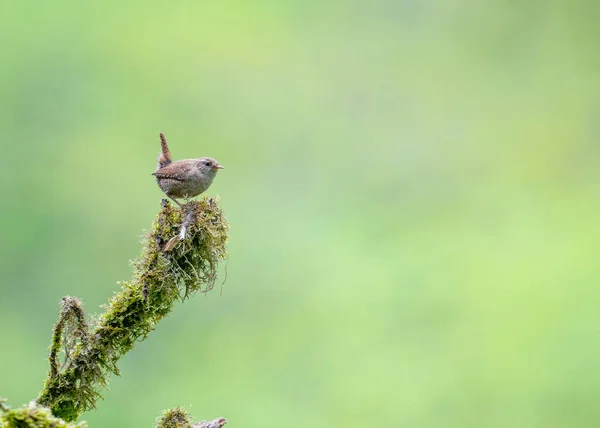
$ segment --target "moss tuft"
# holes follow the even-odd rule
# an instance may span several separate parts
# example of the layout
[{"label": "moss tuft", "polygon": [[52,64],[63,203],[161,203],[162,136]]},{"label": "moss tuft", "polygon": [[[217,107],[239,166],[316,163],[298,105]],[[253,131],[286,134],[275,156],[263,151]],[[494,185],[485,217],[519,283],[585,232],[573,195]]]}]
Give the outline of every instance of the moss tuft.
[{"label": "moss tuft", "polygon": [[227,422],[226,418],[221,417],[208,421],[203,421],[192,424],[190,415],[184,410],[180,408],[165,410],[162,417],[157,420],[156,428],[222,428]]},{"label": "moss tuft", "polygon": [[67,422],[53,416],[49,408],[37,405],[33,401],[29,405],[16,409],[3,408],[0,414],[0,428],[83,428],[87,426],[84,422],[76,424]]},{"label": "moss tuft", "polygon": [[191,423],[189,415],[186,411],[181,408],[177,408],[164,411],[163,416],[157,421],[156,428],[191,428]]},{"label": "moss tuft", "polygon": [[[183,300],[197,292],[207,292],[212,289],[216,280],[218,263],[226,258],[228,224],[217,203],[219,199],[205,198],[198,201],[192,201],[185,205],[183,213],[164,201],[150,232],[144,237],[142,254],[133,264],[133,280],[122,283],[122,290],[113,296],[90,330],[86,327],[81,304],[77,299],[69,297],[63,299],[60,317],[55,327],[50,352],[50,371],[44,387],[36,402],[49,407],[54,415],[69,421],[75,421],[82,412],[95,407],[102,387],[106,387],[111,373],[118,374],[117,362],[122,356],[133,348],[136,342],[145,339],[161,319],[169,313],[177,300]],[[163,252],[165,243],[178,235],[185,237],[169,252]],[[58,355],[62,345],[65,355],[64,363],[59,368]],[[180,234],[182,223],[185,223],[185,233]]]}]

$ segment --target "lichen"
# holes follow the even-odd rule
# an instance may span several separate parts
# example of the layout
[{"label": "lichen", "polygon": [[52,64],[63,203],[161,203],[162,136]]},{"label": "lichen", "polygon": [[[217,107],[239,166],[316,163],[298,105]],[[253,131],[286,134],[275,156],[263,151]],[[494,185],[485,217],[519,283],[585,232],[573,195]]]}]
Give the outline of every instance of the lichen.
[{"label": "lichen", "polygon": [[[111,298],[103,313],[95,321],[91,329],[86,328],[80,301],[70,297],[63,299],[60,318],[55,327],[50,352],[50,370],[43,389],[36,401],[41,405],[49,407],[54,415],[70,422],[76,420],[82,412],[95,407],[102,388],[106,387],[111,373],[118,374],[117,362],[122,356],[133,348],[136,342],[145,339],[163,317],[169,313],[177,300],[182,301],[199,291],[207,292],[212,289],[216,280],[218,263],[226,258],[228,224],[217,203],[219,199],[205,198],[185,204],[183,213],[163,200],[162,207],[150,230],[143,239],[143,248],[141,256],[133,262],[133,280],[121,283],[121,291]],[[184,215],[189,222],[184,238],[168,252],[163,251],[166,242],[179,234]],[[62,345],[65,355],[63,365],[58,364],[58,353]]]}]

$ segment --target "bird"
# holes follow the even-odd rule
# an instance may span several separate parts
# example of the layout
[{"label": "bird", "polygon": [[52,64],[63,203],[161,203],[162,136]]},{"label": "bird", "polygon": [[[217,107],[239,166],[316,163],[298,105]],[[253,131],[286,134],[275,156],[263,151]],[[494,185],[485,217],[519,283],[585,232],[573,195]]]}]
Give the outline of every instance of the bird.
[{"label": "bird", "polygon": [[212,183],[218,171],[224,168],[216,159],[208,157],[203,157],[192,159],[188,159],[173,161],[164,134],[160,132],[161,148],[161,152],[158,156],[156,171],[151,175],[155,176],[157,183],[161,190],[181,208],[183,208],[181,203],[176,199],[186,199],[195,197],[206,191]]}]

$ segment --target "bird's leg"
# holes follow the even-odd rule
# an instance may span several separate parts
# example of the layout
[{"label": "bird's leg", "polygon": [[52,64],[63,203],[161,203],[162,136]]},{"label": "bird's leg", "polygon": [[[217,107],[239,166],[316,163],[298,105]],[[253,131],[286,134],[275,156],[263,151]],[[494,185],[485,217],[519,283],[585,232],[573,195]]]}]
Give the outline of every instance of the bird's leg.
[{"label": "bird's leg", "polygon": [[167,195],[170,199],[174,201],[180,208],[181,209],[183,209],[183,205],[174,198],[168,195]]}]

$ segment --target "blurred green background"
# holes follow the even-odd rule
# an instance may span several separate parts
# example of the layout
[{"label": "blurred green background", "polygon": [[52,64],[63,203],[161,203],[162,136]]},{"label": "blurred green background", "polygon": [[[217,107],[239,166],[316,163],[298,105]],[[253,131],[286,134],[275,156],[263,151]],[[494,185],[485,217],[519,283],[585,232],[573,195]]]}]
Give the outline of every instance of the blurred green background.
[{"label": "blurred green background", "polygon": [[3,157],[0,253],[0,393],[15,407],[37,396],[47,370],[47,348],[61,295],[80,296],[91,314],[131,275],[128,261],[140,253],[139,237],[156,215],[162,195],[152,177],[161,131],[166,133],[174,158],[213,156],[226,166],[207,193],[219,196],[232,226],[227,280],[223,288],[178,306],[150,337],[120,362],[122,377],[114,377],[97,410],[82,416],[93,427],[150,427],[162,409],[182,405],[198,419],[226,416],[231,427],[302,426],[359,427],[593,427],[600,421],[600,310],[600,226],[600,152],[599,7],[592,1],[503,2],[383,0],[365,2],[213,1],[45,2],[26,0],[1,3],[0,130]]}]

